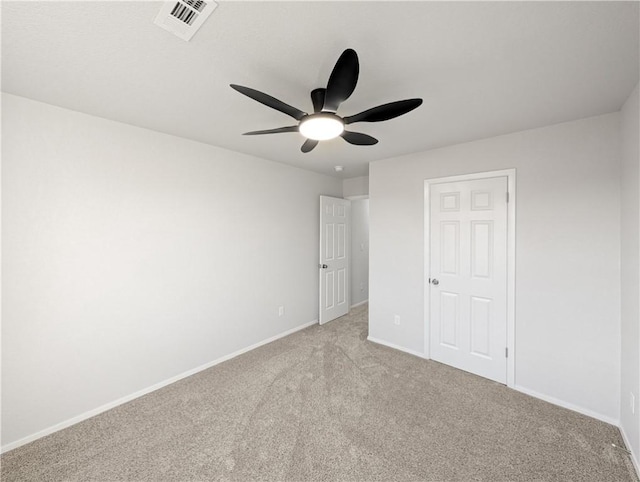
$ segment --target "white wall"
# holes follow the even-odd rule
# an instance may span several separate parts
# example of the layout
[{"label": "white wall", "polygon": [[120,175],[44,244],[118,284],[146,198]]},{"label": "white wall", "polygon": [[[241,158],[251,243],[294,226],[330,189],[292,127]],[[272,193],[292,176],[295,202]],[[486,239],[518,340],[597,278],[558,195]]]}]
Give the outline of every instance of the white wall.
[{"label": "white wall", "polygon": [[[2,442],[4,446],[250,345],[317,319],[318,276],[319,194],[342,196],[342,181],[187,140],[97,118],[10,95],[3,95],[2,184],[3,208]],[[285,315],[278,318],[278,305],[285,305]]]},{"label": "white wall", "polygon": [[367,196],[369,193],[369,176],[360,176],[362,177],[349,178],[343,180],[343,194],[344,198]]},{"label": "white wall", "polygon": [[[517,168],[516,279],[516,386],[615,423],[619,420],[620,354],[620,177],[619,113],[605,115],[371,163],[370,170],[370,336],[415,352],[424,351],[424,261],[423,180],[429,178],[509,168]],[[402,325],[393,325],[393,314],[401,315]]]},{"label": "white wall", "polygon": [[369,280],[369,199],[362,199],[351,201],[351,242],[352,246],[351,253],[351,306],[356,305],[368,300]]},{"label": "white wall", "polygon": [[[639,230],[640,216],[640,202],[639,187],[640,181],[639,126],[639,114],[640,106],[637,85],[634,91],[623,106],[621,113],[622,166],[621,189],[621,360],[621,390],[620,423],[628,444],[635,457],[636,461],[640,460],[640,399],[640,312],[639,300],[640,296],[640,234]],[[632,413],[630,397],[633,392],[635,399],[635,413]]]}]

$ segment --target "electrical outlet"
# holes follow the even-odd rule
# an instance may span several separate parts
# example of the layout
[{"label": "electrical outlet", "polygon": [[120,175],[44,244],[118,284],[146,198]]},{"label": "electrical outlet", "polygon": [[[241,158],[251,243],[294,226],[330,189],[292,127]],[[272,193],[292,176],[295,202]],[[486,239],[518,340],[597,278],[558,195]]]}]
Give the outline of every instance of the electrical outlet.
[{"label": "electrical outlet", "polygon": [[360,284],[360,291],[363,292],[364,292],[364,284],[362,281]]},{"label": "electrical outlet", "polygon": [[630,405],[631,413],[634,414],[635,414],[635,396],[633,392],[630,392]]},{"label": "electrical outlet", "polygon": [[278,311],[278,316],[283,316],[284,314],[284,306],[279,306]]},{"label": "electrical outlet", "polygon": [[394,315],[394,324],[396,325],[400,325],[400,316],[398,315]]}]

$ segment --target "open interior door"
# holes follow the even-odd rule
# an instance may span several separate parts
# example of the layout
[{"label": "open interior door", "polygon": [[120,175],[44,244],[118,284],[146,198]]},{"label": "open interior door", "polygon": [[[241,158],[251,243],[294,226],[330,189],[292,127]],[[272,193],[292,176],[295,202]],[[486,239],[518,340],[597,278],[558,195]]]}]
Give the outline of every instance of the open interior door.
[{"label": "open interior door", "polygon": [[319,289],[320,293],[319,324],[325,323],[348,313],[350,300],[350,201],[343,199],[326,196],[320,196],[320,218]]}]

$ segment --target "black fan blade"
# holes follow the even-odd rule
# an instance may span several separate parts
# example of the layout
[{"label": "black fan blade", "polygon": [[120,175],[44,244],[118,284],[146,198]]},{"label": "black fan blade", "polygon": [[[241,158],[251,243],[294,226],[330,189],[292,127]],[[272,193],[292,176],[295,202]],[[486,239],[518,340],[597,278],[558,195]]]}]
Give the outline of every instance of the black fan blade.
[{"label": "black fan blade", "polygon": [[307,153],[314,149],[319,142],[318,140],[311,139],[307,139],[301,147],[301,151],[304,153]]},{"label": "black fan blade", "polygon": [[415,99],[410,99],[393,102],[375,107],[364,111],[356,115],[344,117],[343,120],[345,124],[350,124],[356,122],[378,122],[392,119],[407,113],[419,107],[422,103],[422,99],[417,98]]},{"label": "black fan blade", "polygon": [[325,100],[326,89],[322,88],[316,88],[311,93],[311,97],[313,105],[314,111],[316,113],[320,112],[323,108]]},{"label": "black fan blade", "polygon": [[349,98],[356,86],[359,73],[359,65],[357,53],[352,49],[347,49],[342,53],[335,66],[330,76],[327,86],[325,98],[324,109],[335,112],[340,104],[342,102]]},{"label": "black fan blade", "polygon": [[306,113],[275,98],[262,92],[258,91],[254,89],[234,84],[229,84],[232,88],[241,93],[267,106],[284,113],[298,120],[307,114]]},{"label": "black fan blade", "polygon": [[373,145],[379,142],[378,140],[371,136],[361,133],[346,131],[342,132],[341,137],[349,143],[356,145]]},{"label": "black fan blade", "polygon": [[244,133],[243,135],[253,135],[270,134],[279,133],[294,132],[298,132],[298,126],[287,126],[289,127],[284,127],[265,130],[252,131]]}]

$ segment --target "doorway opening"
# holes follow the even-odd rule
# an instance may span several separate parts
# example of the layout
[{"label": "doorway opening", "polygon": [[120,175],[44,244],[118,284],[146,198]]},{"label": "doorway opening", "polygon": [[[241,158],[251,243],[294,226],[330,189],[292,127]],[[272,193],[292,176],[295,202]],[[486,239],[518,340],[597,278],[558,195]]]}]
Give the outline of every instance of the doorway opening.
[{"label": "doorway opening", "polygon": [[368,196],[355,196],[346,198],[351,200],[351,280],[350,285],[351,291],[350,309],[367,303],[369,298],[369,200]]},{"label": "doorway opening", "polygon": [[368,194],[341,198],[335,198],[328,196],[320,196],[319,291],[319,323],[323,324],[346,314],[352,309],[368,302],[369,284],[369,203]]}]

